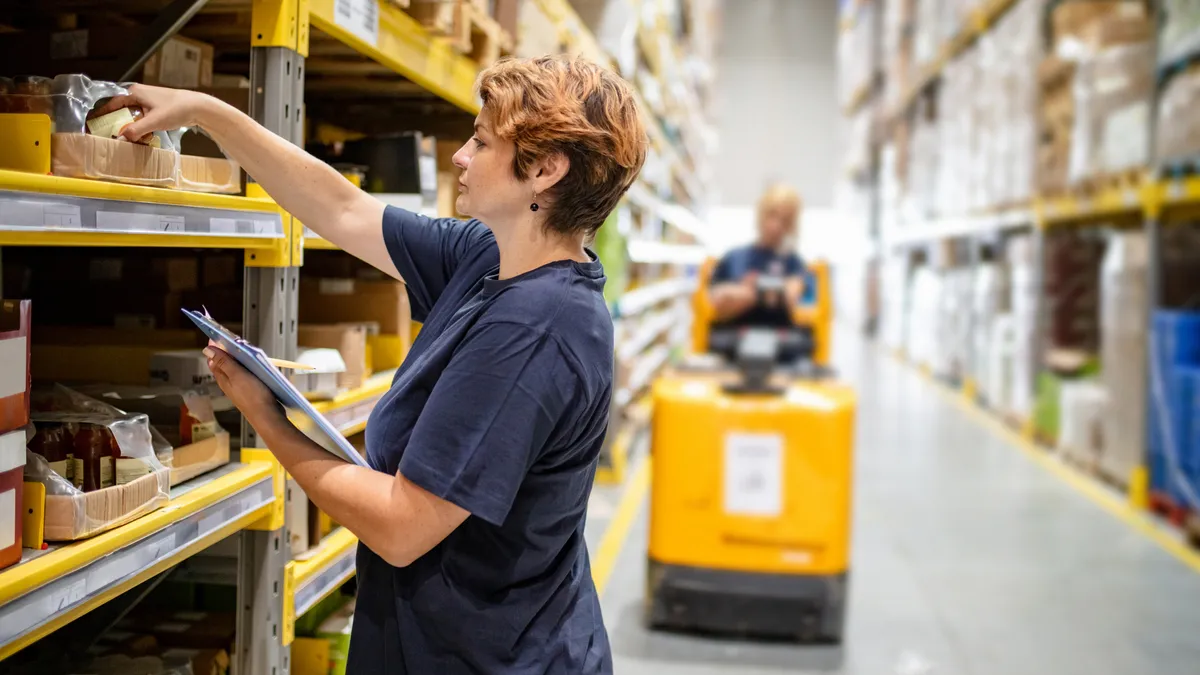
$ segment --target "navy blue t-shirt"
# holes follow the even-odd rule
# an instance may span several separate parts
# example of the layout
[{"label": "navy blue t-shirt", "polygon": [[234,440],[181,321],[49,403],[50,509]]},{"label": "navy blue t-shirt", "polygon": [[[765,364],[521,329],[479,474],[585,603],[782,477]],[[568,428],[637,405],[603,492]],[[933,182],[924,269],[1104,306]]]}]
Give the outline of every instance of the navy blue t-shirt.
[{"label": "navy blue t-shirt", "polygon": [[[777,250],[763,247],[752,244],[731,250],[725,254],[715,267],[710,280],[711,284],[741,281],[749,272],[757,272],[761,275],[777,276],[786,278],[804,275],[804,264],[798,255],[793,252],[782,253]],[[791,325],[790,313],[786,309],[775,311],[768,308],[756,306],[743,315],[731,319],[722,325],[749,325],[753,326],[772,325]]]},{"label": "navy blue t-shirt", "polygon": [[551,674],[612,673],[611,653],[584,539],[586,508],[609,415],[613,370],[613,326],[602,294],[605,278],[601,262],[558,261],[509,279],[498,280],[499,254],[493,234],[480,222],[429,218],[388,206],[382,221],[387,249],[407,285],[414,319],[424,324],[391,387],[373,410],[366,431],[367,457],[373,468],[393,475],[398,469],[408,480],[472,513],[464,523],[433,549],[405,568],[393,567],[361,543],[357,555],[358,591],[347,672],[356,674]]}]

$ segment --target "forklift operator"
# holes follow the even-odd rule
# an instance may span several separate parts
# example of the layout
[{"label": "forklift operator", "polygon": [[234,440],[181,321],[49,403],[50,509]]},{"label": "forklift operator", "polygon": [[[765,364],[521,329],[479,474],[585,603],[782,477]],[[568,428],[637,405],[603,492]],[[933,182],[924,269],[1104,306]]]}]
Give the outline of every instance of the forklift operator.
[{"label": "forklift operator", "polygon": [[734,249],[725,254],[713,270],[708,293],[715,312],[714,328],[752,327],[768,327],[785,328],[792,326],[792,310],[799,304],[804,288],[804,265],[795,249],[795,241],[802,204],[797,191],[785,185],[775,185],[765,191],[758,204],[758,235],[755,243]]}]

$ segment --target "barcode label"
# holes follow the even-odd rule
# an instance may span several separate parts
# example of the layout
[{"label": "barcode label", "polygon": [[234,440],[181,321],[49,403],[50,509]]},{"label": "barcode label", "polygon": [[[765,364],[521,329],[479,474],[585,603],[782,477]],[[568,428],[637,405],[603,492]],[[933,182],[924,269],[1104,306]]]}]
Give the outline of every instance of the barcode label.
[{"label": "barcode label", "polygon": [[335,22],[341,27],[373,46],[378,45],[379,17],[378,0],[334,0],[334,14]]},{"label": "barcode label", "polygon": [[81,227],[80,210],[78,206],[63,204],[46,204],[43,208],[43,219],[45,227],[56,228],[72,228],[77,229]]},{"label": "barcode label", "polygon": [[98,211],[96,215],[96,221],[97,229],[108,231],[165,232],[182,233],[185,229],[185,218],[181,216],[154,214],[123,213]]}]

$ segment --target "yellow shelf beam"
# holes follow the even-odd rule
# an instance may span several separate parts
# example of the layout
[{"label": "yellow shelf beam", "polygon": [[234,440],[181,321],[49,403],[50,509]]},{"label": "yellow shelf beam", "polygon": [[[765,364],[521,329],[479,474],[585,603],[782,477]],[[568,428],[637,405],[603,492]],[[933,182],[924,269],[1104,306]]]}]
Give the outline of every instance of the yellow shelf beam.
[{"label": "yellow shelf beam", "polygon": [[263,250],[279,248],[287,239],[288,234],[277,206],[269,199],[211,194],[62,177],[0,169],[0,245],[19,246],[86,246],[211,248]]},{"label": "yellow shelf beam", "polygon": [[477,113],[480,106],[474,88],[479,71],[478,64],[453,50],[448,41],[435,38],[411,16],[384,0],[375,0],[375,23],[368,18],[356,17],[352,20],[341,19],[335,12],[335,0],[308,0],[311,27],[317,28],[361,54],[411,80],[432,93],[468,112]]},{"label": "yellow shelf beam", "polygon": [[[118,528],[86,540],[64,545],[0,572],[0,624],[7,633],[1,635],[0,659],[4,659],[120,594],[212,544],[269,516],[275,500],[274,481],[276,466],[268,461],[232,465],[215,471],[216,477],[197,477],[195,488],[185,484],[172,491],[178,494],[168,505]],[[195,526],[183,527],[184,521],[197,519]],[[29,622],[28,628],[21,627],[20,622]]]},{"label": "yellow shelf beam", "polygon": [[294,561],[288,564],[295,591],[293,610],[295,617],[301,616],[355,575],[355,556],[358,543],[357,537],[344,527],[340,527],[323,539],[316,549],[306,559]]},{"label": "yellow shelf beam", "polygon": [[125,184],[38,174],[0,169],[0,190],[30,192],[71,197],[89,198],[176,206],[262,213],[275,213],[277,208],[271,201],[240,196],[215,194]]}]

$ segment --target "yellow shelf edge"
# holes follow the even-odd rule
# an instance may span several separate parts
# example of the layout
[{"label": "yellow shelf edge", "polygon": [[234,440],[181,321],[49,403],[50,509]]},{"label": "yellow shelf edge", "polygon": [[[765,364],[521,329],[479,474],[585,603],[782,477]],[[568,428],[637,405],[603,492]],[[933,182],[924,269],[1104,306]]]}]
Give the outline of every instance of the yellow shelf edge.
[{"label": "yellow shelf edge", "polygon": [[101,181],[45,175],[0,169],[0,190],[31,192],[64,196],[128,202],[149,203],[183,207],[204,208],[265,213],[277,213],[278,207],[268,200],[235,195],[214,194],[125,184]]},{"label": "yellow shelf edge", "polygon": [[85,540],[66,545],[59,549],[23,564],[19,564],[0,573],[0,604],[5,603],[49,582],[154,533],[260,481],[271,478],[272,468],[268,463],[250,463],[205,485],[198,487],[171,501],[162,508],[115,529]]},{"label": "yellow shelf edge", "polygon": [[335,0],[308,0],[310,26],[319,29],[364,56],[404,76],[447,101],[471,113],[480,111],[474,87],[480,68],[474,61],[455,52],[446,41],[434,38],[414,19],[388,2],[376,0],[378,17],[378,38],[375,46],[348,29],[338,24],[334,8]]},{"label": "yellow shelf edge", "polygon": [[294,583],[296,587],[300,587],[323,570],[336,559],[341,557],[358,544],[358,538],[343,526],[325,537],[318,546],[317,552],[310,558],[289,563],[293,567]]},{"label": "yellow shelf edge", "polygon": [[0,246],[53,246],[100,247],[183,248],[251,250],[275,248],[283,237],[246,237],[194,234],[164,234],[65,229],[59,230],[30,230],[13,229],[0,231]]},{"label": "yellow shelf edge", "polygon": [[123,581],[112,585],[78,605],[0,648],[0,661],[7,658],[141,583],[219,541],[244,529],[261,518],[272,506],[268,503],[217,529],[200,538],[171,555],[159,559],[151,566]]},{"label": "yellow shelf edge", "polygon": [[387,392],[391,385],[396,370],[390,370],[377,373],[371,376],[363,386],[340,393],[334,399],[312,403],[314,409],[323,414],[335,409],[355,404],[371,398],[380,396]]}]

